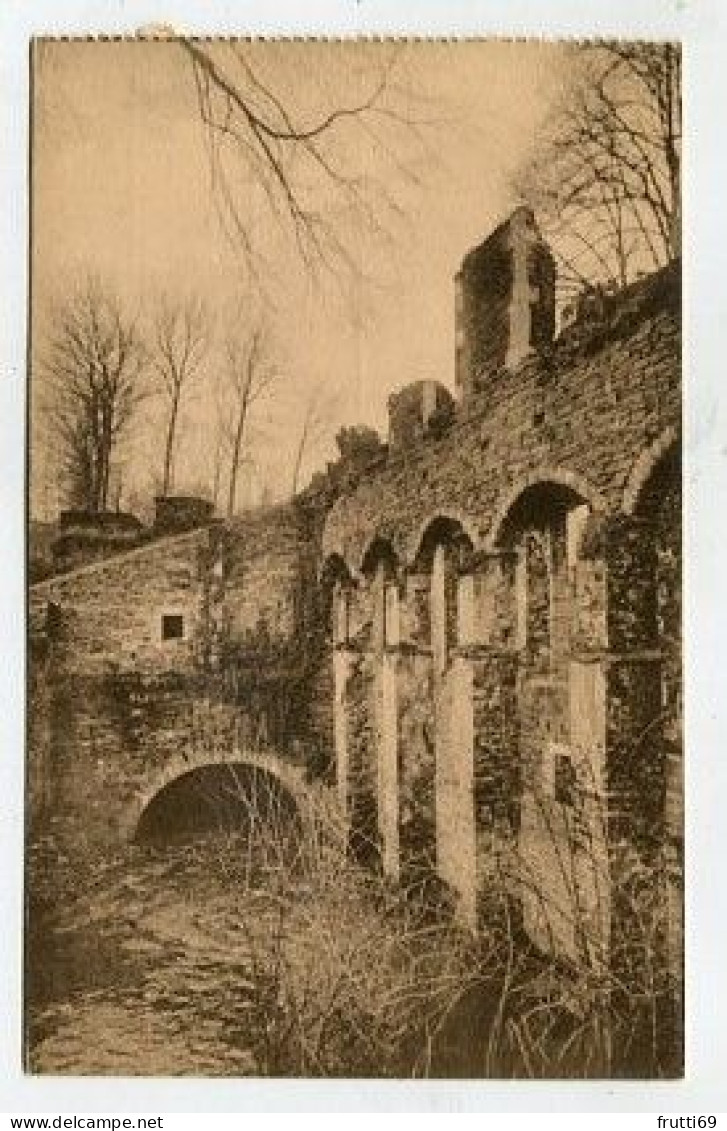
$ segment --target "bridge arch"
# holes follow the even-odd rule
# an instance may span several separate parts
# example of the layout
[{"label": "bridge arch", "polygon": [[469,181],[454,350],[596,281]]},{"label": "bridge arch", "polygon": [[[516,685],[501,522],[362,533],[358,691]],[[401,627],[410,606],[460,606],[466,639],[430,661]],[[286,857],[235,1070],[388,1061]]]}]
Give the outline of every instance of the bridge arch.
[{"label": "bridge arch", "polygon": [[219,814],[219,824],[232,823],[236,810],[241,822],[245,814],[252,819],[289,821],[305,840],[312,837],[315,826],[315,796],[305,779],[304,769],[270,751],[241,751],[233,747],[228,751],[182,751],[153,772],[139,788],[127,810],[124,823],[125,839],[138,842],[164,840],[165,823],[169,828],[168,806],[182,801],[191,806],[188,823],[181,819],[181,828],[193,833],[197,819],[201,829],[207,816],[206,827],[214,827],[214,815]]}]

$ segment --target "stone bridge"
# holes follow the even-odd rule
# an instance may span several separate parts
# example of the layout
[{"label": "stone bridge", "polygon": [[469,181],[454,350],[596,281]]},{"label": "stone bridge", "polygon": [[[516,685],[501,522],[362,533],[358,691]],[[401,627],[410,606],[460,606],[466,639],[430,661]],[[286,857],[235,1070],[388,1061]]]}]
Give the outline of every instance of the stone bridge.
[{"label": "stone bridge", "polygon": [[291,762],[277,751],[245,749],[234,743],[227,748],[210,749],[202,744],[185,748],[160,765],[151,768],[147,776],[138,783],[137,791],[125,810],[123,817],[124,837],[129,841],[146,839],[161,822],[153,816],[176,791],[186,809],[195,794],[208,798],[212,806],[231,798],[240,817],[268,822],[274,834],[276,824],[294,817],[305,839],[313,839],[317,827],[343,832],[343,826],[332,794],[318,783],[307,782],[305,767]]},{"label": "stone bridge", "polygon": [[172,675],[148,677],[84,677],[55,669],[51,653],[42,657],[43,645],[36,637],[30,700],[28,787],[31,825],[35,834],[52,830],[73,852],[96,852],[140,839],[161,839],[173,813],[200,816],[200,799],[205,799],[211,817],[214,805],[227,809],[227,818],[239,817],[294,817],[308,839],[322,826],[331,835],[343,835],[344,828],[334,792],[321,782],[309,783],[303,751],[285,752],[262,740],[255,742],[255,730],[242,707],[207,700],[193,684]]}]

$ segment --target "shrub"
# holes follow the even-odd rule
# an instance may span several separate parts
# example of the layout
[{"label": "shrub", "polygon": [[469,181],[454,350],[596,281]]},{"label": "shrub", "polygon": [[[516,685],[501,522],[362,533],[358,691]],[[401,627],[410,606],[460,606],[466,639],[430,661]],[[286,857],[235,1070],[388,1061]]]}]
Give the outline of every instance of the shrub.
[{"label": "shrub", "polygon": [[251,960],[259,999],[257,1013],[266,1020],[256,1037],[255,1053],[261,1073],[277,1075],[333,1076],[407,1075],[428,1073],[433,1043],[449,1015],[478,977],[477,943],[445,917],[428,914],[422,898],[410,898],[408,892],[348,859],[344,832],[315,799],[304,821],[305,833],[292,844],[288,822],[270,818],[270,800],[250,797],[251,829],[245,854],[232,842],[219,859],[243,894],[240,906],[257,910],[240,918],[241,944]]}]

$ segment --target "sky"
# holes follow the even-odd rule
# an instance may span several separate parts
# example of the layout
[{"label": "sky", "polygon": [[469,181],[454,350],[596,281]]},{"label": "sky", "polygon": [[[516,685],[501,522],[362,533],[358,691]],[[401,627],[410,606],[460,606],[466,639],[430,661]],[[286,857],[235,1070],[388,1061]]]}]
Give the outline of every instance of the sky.
[{"label": "sky", "polygon": [[[43,42],[36,50],[33,81],[32,314],[33,403],[31,507],[34,516],[52,518],[62,501],[53,440],[40,408],[44,399],[43,357],[52,328],[52,310],[90,274],[120,296],[125,306],[149,317],[161,295],[173,301],[194,294],[203,298],[214,318],[217,339],[246,330],[238,324],[241,310],[263,318],[279,378],[251,424],[255,470],[245,470],[240,504],[257,502],[263,485],[276,498],[288,491],[301,416],[311,395],[323,406],[324,422],[304,461],[303,480],[335,453],[333,438],[340,424],[367,423],[386,433],[386,399],[392,391],[424,377],[454,385],[454,277],[462,258],[517,203],[510,180],[530,150],[567,73],[564,49],[554,43],[474,41],[408,44],[256,43],[245,45],[246,59],[301,123],[312,123],[333,108],[357,104],[387,66],[387,103],[397,114],[375,120],[370,130],[344,120],[331,134],[324,153],[364,185],[384,237],[353,220],[327,184],[296,168],[308,198],[342,236],[357,267],[310,273],[302,264],[289,230],[274,217],[250,163],[232,159],[225,167],[237,209],[253,236],[257,278],[251,278],[248,262],[224,225],[219,183],[215,186],[191,65],[182,48],[173,42]],[[211,429],[225,379],[223,353],[214,349],[183,407],[175,460],[176,489],[196,487],[210,476]],[[127,500],[152,492],[163,446],[164,402],[149,398],[120,453]]]}]

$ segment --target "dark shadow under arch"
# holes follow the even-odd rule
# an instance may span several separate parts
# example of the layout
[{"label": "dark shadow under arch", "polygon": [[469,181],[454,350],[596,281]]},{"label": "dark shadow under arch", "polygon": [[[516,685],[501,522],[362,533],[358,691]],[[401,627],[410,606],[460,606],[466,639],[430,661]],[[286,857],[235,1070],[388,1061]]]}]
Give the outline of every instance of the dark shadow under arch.
[{"label": "dark shadow under arch", "polygon": [[544,481],[534,483],[526,487],[513,501],[508,510],[502,517],[497,534],[496,545],[502,548],[508,548],[512,543],[516,532],[530,527],[537,528],[550,520],[555,514],[562,514],[575,507],[589,501],[571,486],[558,482]]},{"label": "dark shadow under arch", "polygon": [[682,471],[682,455],[681,446],[676,440],[661,453],[634,494],[633,503],[633,513],[638,516],[649,518],[658,515],[664,500],[671,493],[678,492],[681,497]]},{"label": "dark shadow under arch", "polygon": [[377,535],[368,545],[362,557],[360,568],[360,572],[366,576],[374,575],[379,564],[383,563],[387,577],[393,578],[397,576],[399,568],[399,559],[391,542],[387,539]]},{"label": "dark shadow under arch", "polygon": [[233,831],[287,843],[298,843],[302,835],[302,825],[298,807],[292,794],[274,774],[261,767],[240,761],[216,763],[195,767],[168,782],[154,795],[141,814],[134,835],[135,843],[160,846],[188,842],[212,832]]},{"label": "dark shadow under arch", "polygon": [[431,570],[435,550],[438,543],[447,546],[454,555],[459,564],[463,564],[475,548],[472,539],[460,520],[445,514],[441,514],[433,518],[421,532],[413,562],[414,571],[427,572]]}]

